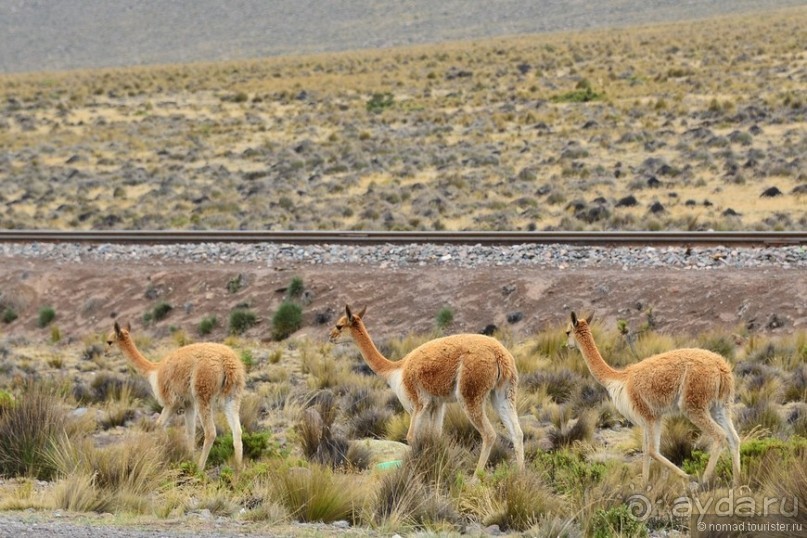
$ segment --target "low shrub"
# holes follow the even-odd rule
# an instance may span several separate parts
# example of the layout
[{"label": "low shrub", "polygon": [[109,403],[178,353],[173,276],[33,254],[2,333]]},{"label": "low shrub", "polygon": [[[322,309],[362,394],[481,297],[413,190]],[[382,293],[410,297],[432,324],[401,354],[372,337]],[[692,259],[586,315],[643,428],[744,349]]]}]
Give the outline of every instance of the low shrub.
[{"label": "low shrub", "polygon": [[368,112],[375,113],[379,113],[386,109],[394,105],[394,96],[390,93],[374,93],[366,103],[366,108]]},{"label": "low shrub", "polygon": [[302,296],[305,289],[302,278],[298,277],[294,277],[291,281],[287,289],[287,296],[290,298],[298,298]]},{"label": "low shrub", "polygon": [[436,324],[438,329],[442,331],[446,329],[453,323],[454,319],[454,314],[453,310],[449,307],[442,307],[438,312],[436,316]]},{"label": "low shrub", "polygon": [[595,92],[587,79],[581,79],[576,85],[574,90],[558,95],[552,97],[551,100],[558,103],[564,102],[573,103],[583,103],[602,99],[604,94]]},{"label": "low shrub", "polygon": [[295,303],[287,301],[282,303],[272,318],[272,337],[276,340],[282,340],[288,337],[302,326],[303,317],[302,316],[302,308]]},{"label": "low shrub", "polygon": [[599,509],[594,515],[591,522],[590,535],[595,538],[610,538],[613,536],[619,536],[625,538],[640,538],[648,536],[648,531],[644,524],[631,514],[630,509],[625,504],[607,509]]},{"label": "low shrub", "polygon": [[[257,460],[266,455],[270,455],[280,450],[276,447],[270,444],[270,432],[245,432],[242,433],[243,454],[245,459]],[[232,432],[221,435],[217,435],[208,457],[207,466],[213,466],[222,465],[234,455]]]},{"label": "low shrub", "polygon": [[216,316],[209,316],[202,319],[199,324],[198,329],[199,334],[203,336],[209,335],[218,325],[218,320]]},{"label": "low shrub", "polygon": [[230,313],[229,326],[229,332],[233,335],[243,334],[245,332],[257,323],[257,318],[255,314],[248,309],[242,308],[237,308]]},{"label": "low shrub", "polygon": [[157,322],[165,319],[173,308],[169,303],[165,302],[161,302],[156,305],[150,310],[146,312],[143,316],[143,322],[147,324],[153,322]]},{"label": "low shrub", "polygon": [[39,310],[38,319],[38,327],[43,328],[50,324],[56,317],[56,313],[53,308],[48,306],[49,307],[43,307]]},{"label": "low shrub", "polygon": [[232,278],[227,282],[227,288],[228,292],[232,294],[236,293],[241,290],[244,284],[244,280],[243,275],[239,273],[239,274]]},{"label": "low shrub", "polygon": [[3,310],[2,315],[2,319],[3,323],[8,324],[12,322],[18,318],[18,315],[14,309],[8,307]]}]

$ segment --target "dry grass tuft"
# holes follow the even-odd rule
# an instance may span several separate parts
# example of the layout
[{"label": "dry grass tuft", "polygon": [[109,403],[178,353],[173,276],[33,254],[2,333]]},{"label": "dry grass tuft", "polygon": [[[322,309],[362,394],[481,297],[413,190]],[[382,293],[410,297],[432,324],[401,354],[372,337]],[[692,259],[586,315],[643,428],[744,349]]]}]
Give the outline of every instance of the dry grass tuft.
[{"label": "dry grass tuft", "polygon": [[471,455],[468,451],[447,436],[438,435],[434,432],[422,431],[412,446],[411,450],[404,459],[403,466],[412,468],[421,478],[425,484],[439,491],[449,491],[457,484],[457,480],[472,466]]},{"label": "dry grass tuft", "polygon": [[548,432],[547,437],[552,446],[553,450],[571,446],[576,443],[581,442],[588,443],[592,441],[597,420],[597,416],[596,412],[590,410],[583,413],[575,420],[562,420],[557,424]]},{"label": "dry grass tuft", "polygon": [[297,429],[303,454],[309,461],[329,466],[333,468],[344,466],[348,462],[349,440],[334,430],[334,424],[338,411],[336,399],[330,391],[322,391],[318,396],[319,403],[318,408],[311,407],[305,410]]},{"label": "dry grass tuft", "polygon": [[383,476],[375,494],[368,518],[374,525],[384,528],[403,530],[421,529],[447,522],[451,525],[460,523],[460,517],[449,498],[440,494],[438,490],[428,484],[423,475],[414,466],[403,466]]},{"label": "dry grass tuft", "polygon": [[293,519],[306,522],[331,522],[339,520],[357,522],[366,490],[361,481],[348,475],[336,474],[327,466],[313,465],[308,468],[292,467],[283,467],[273,471],[267,476],[273,499],[285,508]]},{"label": "dry grass tuft", "polygon": [[[63,477],[64,491],[59,490],[55,500],[61,508],[66,508],[75,503],[95,503],[94,499],[103,500],[99,508],[104,511],[113,510],[132,511],[136,513],[150,513],[156,499],[154,495],[171,475],[162,447],[157,444],[153,436],[141,434],[129,438],[127,442],[103,448],[96,448],[90,439],[72,440],[63,436],[53,448],[49,458],[59,475]],[[70,487],[79,488],[71,494]]]},{"label": "dry grass tuft", "polygon": [[563,501],[551,491],[544,482],[541,475],[530,470],[520,473],[513,473],[509,474],[495,486],[495,500],[498,510],[484,519],[484,524],[488,525],[497,524],[501,529],[513,532],[523,532],[551,516],[559,513],[564,509]]},{"label": "dry grass tuft", "polygon": [[22,394],[12,403],[3,405],[0,409],[0,476],[29,476],[44,479],[52,478],[56,470],[47,456],[48,451],[60,436],[66,435],[67,416],[57,387],[38,382],[29,382],[24,387]]}]

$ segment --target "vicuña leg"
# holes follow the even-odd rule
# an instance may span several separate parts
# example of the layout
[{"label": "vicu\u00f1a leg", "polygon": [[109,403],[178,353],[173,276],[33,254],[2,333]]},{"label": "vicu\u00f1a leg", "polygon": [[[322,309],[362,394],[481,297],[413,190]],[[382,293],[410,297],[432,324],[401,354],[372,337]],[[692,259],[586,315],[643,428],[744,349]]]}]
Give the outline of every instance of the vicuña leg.
[{"label": "vicu\u00f1a leg", "polygon": [[418,416],[418,420],[417,429],[415,433],[416,437],[426,432],[431,431],[434,435],[439,435],[442,433],[445,405],[441,402],[434,400],[427,400],[423,407],[422,411]]},{"label": "vicu\u00f1a leg", "polygon": [[696,426],[700,428],[704,435],[710,438],[711,442],[709,450],[709,459],[702,478],[702,482],[706,484],[710,481],[714,471],[724,444],[727,443],[727,435],[719,425],[709,414],[706,410],[702,409],[688,411],[687,416]]},{"label": "vicu\u00f1a leg", "polygon": [[204,443],[198,465],[200,470],[204,469],[208,456],[216,437],[216,430],[214,418],[210,402],[198,402],[197,411],[201,418],[204,435]]},{"label": "vicu\u00f1a leg", "polygon": [[186,430],[187,441],[191,454],[193,454],[196,444],[196,412],[194,406],[191,404],[187,404],[185,408],[184,415]]},{"label": "vicu\u00f1a leg", "polygon": [[662,424],[660,420],[656,420],[652,422],[648,422],[647,427],[651,429],[648,450],[651,457],[666,467],[671,471],[682,478],[687,479],[691,477],[681,469],[675,465],[660,453],[660,443]]},{"label": "vicu\u00f1a leg", "polygon": [[735,429],[730,417],[730,411],[722,406],[718,406],[712,409],[713,418],[719,424],[726,434],[727,441],[732,460],[732,475],[734,488],[740,486],[740,439]]},{"label": "vicu\u00f1a leg", "polygon": [[483,471],[489,457],[492,448],[496,439],[496,432],[486,414],[484,407],[484,399],[472,401],[461,400],[461,404],[465,413],[472,424],[482,437],[482,445],[478,462],[475,473]]},{"label": "vicu\u00f1a leg", "polygon": [[643,483],[648,484],[650,473],[650,467],[651,457],[650,453],[651,439],[651,428],[646,425],[643,429],[643,448],[642,473]]},{"label": "vicu\u00f1a leg", "polygon": [[236,469],[240,469],[242,465],[243,455],[242,430],[239,417],[240,405],[240,400],[235,398],[225,400],[224,407],[224,413],[232,433]]},{"label": "vicu\u00f1a leg", "polygon": [[506,429],[513,444],[516,458],[517,465],[520,470],[524,469],[523,433],[519,422],[516,404],[515,389],[511,386],[495,390],[491,392],[491,397],[494,407]]},{"label": "vicu\u00f1a leg", "polygon": [[423,420],[423,416],[424,407],[418,402],[414,402],[410,416],[410,423],[406,439],[410,447],[414,444],[417,435],[420,428],[420,424]]},{"label": "vicu\u00f1a leg", "polygon": [[167,428],[169,422],[172,416],[176,413],[178,406],[177,404],[172,402],[173,403],[166,403],[163,408],[156,422],[157,426],[163,428]]}]

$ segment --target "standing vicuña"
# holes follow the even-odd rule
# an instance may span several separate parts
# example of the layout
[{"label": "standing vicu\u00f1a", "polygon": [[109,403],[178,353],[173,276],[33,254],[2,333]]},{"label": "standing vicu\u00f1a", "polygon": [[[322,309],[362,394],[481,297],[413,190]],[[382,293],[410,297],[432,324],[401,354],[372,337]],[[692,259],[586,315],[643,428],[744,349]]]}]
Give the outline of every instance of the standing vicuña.
[{"label": "standing vicu\u00f1a", "polygon": [[204,443],[198,464],[200,470],[204,469],[207,458],[216,436],[213,408],[217,400],[223,400],[223,410],[232,433],[236,467],[241,468],[243,454],[242,433],[239,415],[240,403],[244,392],[246,375],[244,366],[232,349],[225,345],[213,343],[201,343],[186,345],[172,352],[157,363],[149,361],[137,349],[130,335],[130,326],[123,330],[116,321],[113,330],[106,341],[109,346],[116,344],[133,365],[149,382],[155,398],[163,408],[157,423],[164,427],[173,414],[183,407],[189,446],[192,452],[195,448],[196,414],[200,414],[204,435]]},{"label": "standing vicu\u00f1a", "polygon": [[681,477],[688,478],[687,474],[672,463],[659,452],[663,416],[679,411],[688,418],[712,440],[709,459],[703,475],[703,482],[709,482],[723,446],[727,441],[732,460],[734,486],[738,485],[740,477],[739,439],[731,420],[734,395],[734,382],[730,367],[722,356],[707,350],[691,348],[674,350],[652,356],[617,371],[604,361],[593,339],[589,326],[591,316],[586,320],[578,319],[573,311],[567,332],[569,346],[578,345],[593,376],[607,389],[616,408],[626,417],[643,429],[643,461],[642,474],[644,482],[648,482],[651,457]]},{"label": "standing vicu\u00f1a", "polygon": [[497,434],[485,413],[485,403],[489,396],[513,443],[518,467],[524,468],[523,434],[519,423],[516,406],[518,376],[513,356],[500,342],[493,338],[477,334],[462,334],[435,339],[419,346],[400,360],[393,362],[384,357],[373,344],[362,320],[367,307],[355,316],[346,305],[346,314],[340,318],[330,335],[332,343],[338,339],[344,329],[348,330],[371,369],[386,381],[411,417],[406,441],[411,445],[425,422],[441,433],[446,403],[454,400],[458,401],[466,415],[482,437],[483,443],[476,471],[483,471]]}]

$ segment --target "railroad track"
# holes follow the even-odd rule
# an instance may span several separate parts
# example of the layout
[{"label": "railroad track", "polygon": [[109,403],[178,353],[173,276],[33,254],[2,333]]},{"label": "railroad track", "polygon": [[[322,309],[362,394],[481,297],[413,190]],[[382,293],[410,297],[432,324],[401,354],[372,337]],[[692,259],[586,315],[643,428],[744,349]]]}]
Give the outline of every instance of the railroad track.
[{"label": "railroad track", "polygon": [[63,231],[50,230],[0,230],[0,242],[102,243],[154,244],[221,242],[311,244],[394,244],[417,243],[505,245],[510,244],[565,244],[599,246],[644,245],[672,245],[687,246],[704,245],[767,246],[807,245],[807,232],[800,231],[784,232],[662,232],[637,231],[609,232],[523,232],[423,231],[401,232],[373,231],[289,231],[241,230],[162,230],[158,231],[142,230]]}]

